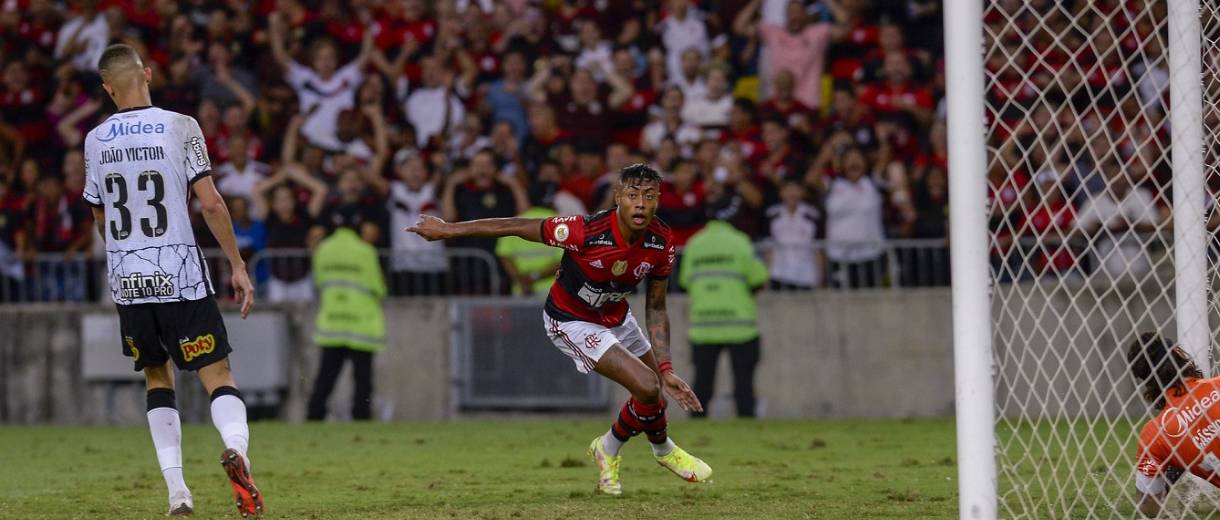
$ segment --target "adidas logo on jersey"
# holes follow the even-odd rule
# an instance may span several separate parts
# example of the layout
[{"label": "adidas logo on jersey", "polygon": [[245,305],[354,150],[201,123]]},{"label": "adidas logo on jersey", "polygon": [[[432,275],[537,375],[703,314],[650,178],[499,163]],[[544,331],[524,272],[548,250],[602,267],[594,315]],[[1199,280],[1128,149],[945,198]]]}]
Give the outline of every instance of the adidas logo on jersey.
[{"label": "adidas logo on jersey", "polygon": [[590,261],[590,266],[600,269],[605,267],[604,266],[600,259],[596,259],[591,262]]},{"label": "adidas logo on jersey", "polygon": [[148,275],[137,273],[132,273],[119,279],[121,298],[126,299],[135,299],[151,297],[172,297],[175,293],[175,288],[169,276],[159,272]]}]

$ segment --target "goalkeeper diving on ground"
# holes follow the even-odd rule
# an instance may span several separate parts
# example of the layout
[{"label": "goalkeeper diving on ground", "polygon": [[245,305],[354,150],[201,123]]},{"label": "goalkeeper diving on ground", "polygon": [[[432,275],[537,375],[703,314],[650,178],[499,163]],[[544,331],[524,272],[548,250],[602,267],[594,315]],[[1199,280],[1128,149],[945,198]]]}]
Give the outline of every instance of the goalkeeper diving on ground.
[{"label": "goalkeeper diving on ground", "polygon": [[1204,378],[1202,372],[1182,348],[1154,333],[1144,333],[1132,343],[1128,351],[1129,366],[1143,397],[1152,405],[1156,415],[1140,429],[1135,478],[1140,512],[1147,517],[1154,517],[1160,514],[1170,487],[1188,471],[1220,489],[1220,443],[1215,442],[1220,435],[1220,378]]}]

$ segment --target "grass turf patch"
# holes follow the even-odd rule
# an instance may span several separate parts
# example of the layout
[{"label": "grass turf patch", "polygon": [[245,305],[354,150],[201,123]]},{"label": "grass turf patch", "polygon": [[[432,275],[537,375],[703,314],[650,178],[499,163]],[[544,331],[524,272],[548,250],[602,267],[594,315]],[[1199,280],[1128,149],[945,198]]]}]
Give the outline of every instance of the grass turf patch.
[{"label": "grass turf patch", "polygon": [[[619,499],[591,494],[598,473],[584,453],[590,441],[609,426],[609,420],[458,421],[441,423],[307,424],[253,423],[251,449],[253,475],[265,495],[268,516],[282,518],[644,518],[955,518],[957,511],[953,421],[677,421],[669,430],[680,447],[707,461],[714,468],[713,484],[687,484],[656,464],[642,436],[626,444],[621,474],[625,493]],[[4,427],[0,435],[0,518],[162,518],[167,506],[165,490],[146,427]],[[236,514],[229,486],[218,461],[223,446],[209,425],[188,425],[184,427],[184,472],[195,499],[196,518],[234,518]]]}]

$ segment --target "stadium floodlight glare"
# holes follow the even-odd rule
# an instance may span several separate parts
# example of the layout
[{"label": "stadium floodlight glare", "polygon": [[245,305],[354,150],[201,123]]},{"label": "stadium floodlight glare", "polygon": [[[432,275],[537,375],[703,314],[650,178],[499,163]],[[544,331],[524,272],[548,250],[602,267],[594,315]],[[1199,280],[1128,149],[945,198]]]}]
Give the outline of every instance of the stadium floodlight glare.
[{"label": "stadium floodlight glare", "polygon": [[[1206,375],[1215,373],[1212,345],[1220,333],[1220,319],[1208,321],[1220,308],[1220,240],[1220,159],[1220,3],[1195,0],[1053,2],[948,0],[945,4],[946,83],[950,150],[950,214],[960,518],[1138,518],[1134,468],[1140,428],[1155,414],[1136,389],[1125,360],[1128,346],[1142,332],[1157,332],[1177,340]],[[1194,518],[1220,513],[1220,492],[1185,480],[1170,491],[1164,518]]]}]

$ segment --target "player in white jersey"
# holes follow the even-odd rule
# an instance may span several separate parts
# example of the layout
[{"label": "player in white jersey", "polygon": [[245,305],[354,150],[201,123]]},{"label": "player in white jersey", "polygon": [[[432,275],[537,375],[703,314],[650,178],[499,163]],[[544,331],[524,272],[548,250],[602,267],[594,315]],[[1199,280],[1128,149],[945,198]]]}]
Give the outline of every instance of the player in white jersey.
[{"label": "player in white jersey", "polygon": [[133,358],[136,369],[146,374],[148,419],[153,443],[169,492],[170,516],[193,514],[193,501],[182,475],[181,430],[174,391],[174,373],[169,359],[181,370],[195,370],[211,399],[211,417],[226,447],[220,460],[229,478],[242,516],[259,516],[264,500],[249,474],[249,433],[244,402],[231,374],[227,355],[231,351],[204,259],[192,233],[187,204],[191,193],[198,197],[206,222],[230,261],[234,289],[241,302],[241,316],[246,318],[253,304],[253,287],[238,249],[228,211],[210,176],[211,166],[201,130],[193,118],[151,106],[149,90],[150,73],[133,47],[119,44],[107,47],[98,63],[104,87],[120,110],[86,135],[84,146],[86,171],[85,201],[92,206],[99,232],[106,243],[110,288],[119,314],[123,354]]}]

